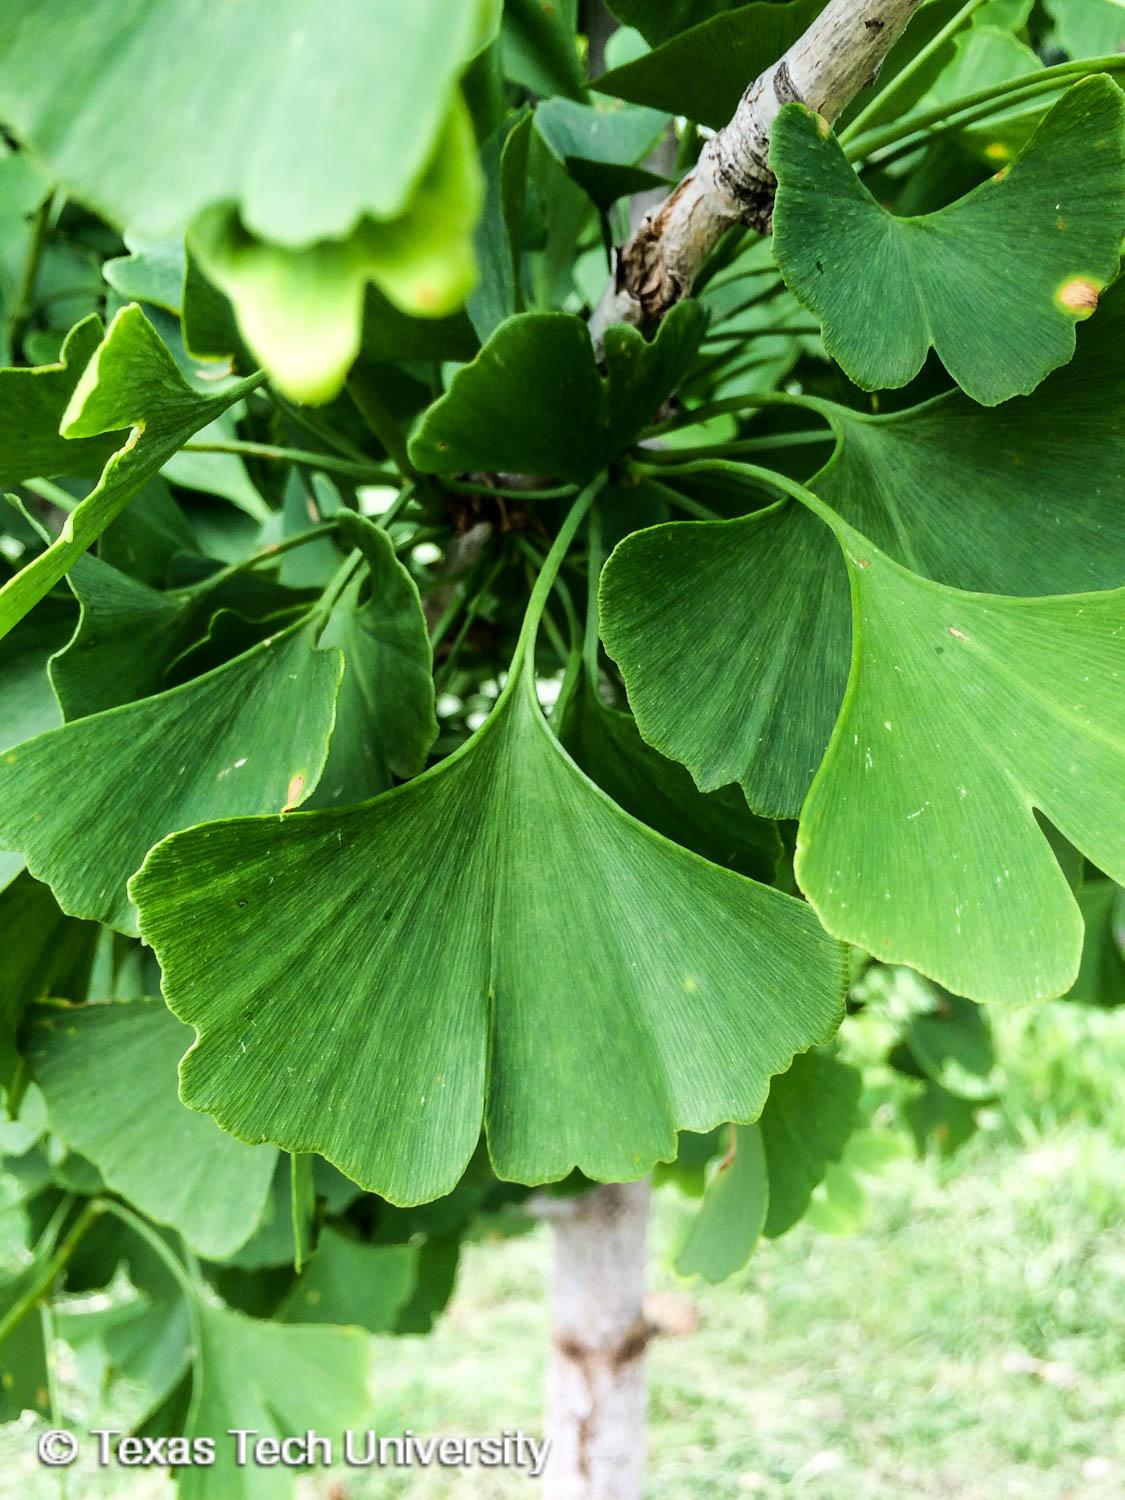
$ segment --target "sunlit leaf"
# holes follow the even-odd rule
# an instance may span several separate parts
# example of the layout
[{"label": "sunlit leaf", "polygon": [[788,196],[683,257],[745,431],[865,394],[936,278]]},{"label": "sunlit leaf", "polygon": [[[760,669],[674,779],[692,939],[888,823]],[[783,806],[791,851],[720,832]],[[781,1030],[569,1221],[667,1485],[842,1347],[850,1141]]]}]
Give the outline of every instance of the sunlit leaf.
[{"label": "sunlit leaf", "polygon": [[298,625],[193,681],[148,698],[76,720],[7,751],[0,759],[0,844],[24,852],[30,870],[50,884],[65,911],[92,917],[129,932],[137,929],[124,885],[152,846],[170,832],[226,813],[279,811],[302,802],[316,784],[325,761],[342,665],[338,652],[315,650],[315,626]]},{"label": "sunlit leaf", "polygon": [[575,1166],[604,1181],[634,1178],[676,1151],[676,1130],[756,1117],[772,1074],[837,1025],[841,966],[803,904],[701,860],[632,820],[586,779],[554,739],[537,706],[530,651],[541,591],[496,706],[483,728],[438,767],[364,805],[285,819],[218,823],[170,839],[153,852],[132,885],[146,938],[160,957],[168,1003],[201,1037],[182,1065],[183,1097],[240,1135],[324,1155],[361,1184],[396,1202],[420,1202],[452,1189],[476,1145],[483,1121],[497,1175],[526,1183],[562,1178]]},{"label": "sunlit leaf", "polygon": [[[404,211],[438,144],[459,74],[496,24],[495,0],[469,0],[451,7],[446,0],[345,0],[312,19],[302,0],[255,0],[234,6],[201,6],[193,0],[155,0],[138,12],[113,0],[63,0],[45,9],[33,0],[10,0],[0,23],[0,114],[31,145],[69,191],[137,234],[156,240],[183,231],[199,212],[218,203],[233,203],[250,234],[291,248],[347,235],[362,215],[389,221]],[[168,108],[171,100],[190,101],[190,129],[182,112]],[[248,128],[247,100],[254,101],[253,128]]]},{"label": "sunlit leaf", "polygon": [[[49,547],[0,588],[0,637],[8,631],[68,570],[161,467],[195,433],[259,383],[256,378],[232,384],[219,393],[202,395],[188,386],[167,349],[137,305],[129,305],[115,316],[101,344],[96,347],[71,393],[60,424],[64,439],[93,439],[102,434],[130,429],[107,461],[98,484],[67,517],[60,535]],[[73,337],[89,338],[79,329]]]},{"label": "sunlit leaf", "polygon": [[431,163],[401,214],[391,219],[362,218],[345,236],[297,246],[272,243],[253,234],[227,205],[209,209],[194,222],[190,237],[192,249],[209,278],[233,301],[242,338],[282,391],[297,401],[325,402],[338,392],[361,345],[365,289],[371,281],[404,312],[436,317],[451,314],[464,300],[476,279],[472,238],[481,203],[481,186],[471,123],[460,100],[450,114]]}]

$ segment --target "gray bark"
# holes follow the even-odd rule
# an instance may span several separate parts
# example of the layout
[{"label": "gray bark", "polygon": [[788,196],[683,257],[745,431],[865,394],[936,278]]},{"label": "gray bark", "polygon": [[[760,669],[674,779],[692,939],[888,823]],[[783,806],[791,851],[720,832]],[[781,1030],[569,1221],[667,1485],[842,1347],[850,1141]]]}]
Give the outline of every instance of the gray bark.
[{"label": "gray bark", "polygon": [[547,1500],[641,1500],[644,1468],[647,1346],[651,1330],[644,1313],[650,1185],[646,1181],[598,1187],[580,1199],[561,1200],[569,1211],[553,1216],[555,1238],[551,1305],[553,1326],[547,1387],[547,1436],[552,1444],[544,1475]]},{"label": "gray bark", "polygon": [[619,254],[615,273],[591,319],[591,336],[599,350],[607,327],[616,322],[652,325],[677,301],[689,294],[704,260],[727,230],[742,223],[763,233],[770,231],[776,182],[768,164],[770,130],[783,104],[799,100],[831,123],[850,100],[877,75],[881,63],[917,8],[921,0],[832,0],[784,56],[749,85],[731,121],[706,144],[696,165],[665,200],[650,211]]}]

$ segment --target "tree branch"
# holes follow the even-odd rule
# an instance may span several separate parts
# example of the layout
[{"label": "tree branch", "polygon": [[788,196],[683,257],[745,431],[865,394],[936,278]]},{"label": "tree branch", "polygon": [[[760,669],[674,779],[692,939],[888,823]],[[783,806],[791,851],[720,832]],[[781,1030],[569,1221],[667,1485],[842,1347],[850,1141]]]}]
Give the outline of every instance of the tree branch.
[{"label": "tree branch", "polygon": [[695,167],[663,202],[650,211],[618,256],[616,271],[589,323],[596,348],[600,349],[606,328],[616,322],[652,326],[678,300],[689,294],[704,260],[727,229],[742,223],[766,234],[771,228],[776,181],[768,165],[770,130],[782,104],[799,100],[831,122],[861,89],[873,81],[888,52],[922,0],[832,0],[788,51],[747,88],[731,121],[706,144]]}]

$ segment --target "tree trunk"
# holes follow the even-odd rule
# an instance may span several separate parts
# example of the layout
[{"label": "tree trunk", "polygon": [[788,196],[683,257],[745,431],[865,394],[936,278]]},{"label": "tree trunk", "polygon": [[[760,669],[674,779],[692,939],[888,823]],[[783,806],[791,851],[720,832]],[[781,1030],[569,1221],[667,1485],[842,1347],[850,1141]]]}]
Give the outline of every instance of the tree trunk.
[{"label": "tree trunk", "polygon": [[551,1300],[553,1325],[547,1388],[547,1433],[551,1446],[544,1477],[548,1500],[641,1500],[645,1454],[646,1351],[650,1330],[644,1314],[650,1185],[646,1181],[599,1187],[581,1198],[554,1201],[568,1212],[553,1215],[555,1240]]}]

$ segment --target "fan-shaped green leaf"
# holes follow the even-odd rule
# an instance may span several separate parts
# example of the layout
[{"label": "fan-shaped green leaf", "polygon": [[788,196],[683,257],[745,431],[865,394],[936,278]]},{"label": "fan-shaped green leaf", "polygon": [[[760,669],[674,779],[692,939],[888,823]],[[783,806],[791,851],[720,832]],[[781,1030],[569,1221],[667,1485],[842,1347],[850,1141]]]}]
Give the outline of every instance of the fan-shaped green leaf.
[{"label": "fan-shaped green leaf", "polygon": [[838,144],[801,105],[784,108],[771,131],[771,163],[778,179],[773,241],[778,264],[791,290],[821,320],[826,349],[864,390],[903,386],[920,370],[931,345],[962,389],[976,401],[990,406],[1032,389],[1074,353],[1074,323],[1095,309],[1099,293],[1116,276],[1125,217],[1125,98],[1108,78],[1094,77],[1077,84],[1053,107],[1013,166],[948,208],[915,218],[895,219],[865,189]]},{"label": "fan-shaped green leaf", "polygon": [[[187,384],[168,350],[136,304],[118,311],[100,345],[94,350],[73,389],[61,420],[61,431],[66,439],[94,439],[105,433],[132,429],[107,461],[98,484],[67,518],[60,534],[49,547],[0,588],[0,637],[49,591],[162,466],[194,434],[259,383],[258,377],[226,386],[220,393],[201,395]],[[85,351],[90,336],[88,322],[73,332],[67,348]]]},{"label": "fan-shaped green leaf", "polygon": [[32,0],[11,0],[0,22],[0,112],[74,195],[136,233],[157,240],[183,231],[199,212],[218,203],[233,204],[250,234],[292,248],[347,236],[364,214],[387,221],[404,211],[437,146],[460,74],[496,22],[496,0],[469,0],[451,7],[446,0],[344,0],[312,18],[303,0],[253,0],[233,6],[214,6],[203,0],[62,0],[46,9]]},{"label": "fan-shaped green leaf", "polygon": [[[98,1167],[108,1185],[157,1222],[178,1230],[196,1252],[210,1258],[225,1258],[248,1238],[261,1216],[274,1171],[276,1152],[267,1146],[250,1147],[219,1130],[211,1120],[185,1107],[178,1098],[176,1064],[190,1035],[159,1001],[103,1003],[74,1007],[40,1006],[31,1018],[26,1051],[36,1079],[46,1098],[51,1130]],[[138,1150],[138,1142],[148,1137],[159,1144],[157,1151]]]},{"label": "fan-shaped green leaf", "polygon": [[[621,667],[640,731],[661,752],[683,763],[704,791],[738,780],[754,809],[778,816],[796,816],[827,743],[846,683],[850,630],[845,569],[828,532],[813,515],[791,503],[726,523],[673,523],[627,538],[607,564],[602,589],[602,631],[608,650]],[[875,418],[825,402],[811,403],[837,432],[837,451],[811,485],[845,519],[911,570],[960,588],[1016,595],[1079,592],[1125,582],[1125,519],[1118,498],[1125,476],[1125,387],[1119,351],[1125,338],[1125,288],[1114,288],[1081,334],[1077,356],[1029,397],[984,410],[957,391],[901,413]]]},{"label": "fan-shaped green leaf", "polygon": [[0,758],[0,844],[24,852],[30,870],[50,884],[65,911],[98,919],[127,932],[135,931],[134,916],[124,886],[151,847],[168,833],[225,813],[278,811],[300,804],[316,784],[325,762],[342,666],[339,652],[315,650],[315,625],[298,625],[201,677],[150,698],[82,718],[11,749]]},{"label": "fan-shaped green leaf", "polygon": [[292,1326],[260,1320],[200,1301],[197,1312],[198,1343],[193,1372],[190,1411],[183,1431],[187,1437],[208,1437],[215,1442],[215,1465],[180,1468],[177,1489],[180,1500],[213,1500],[218,1481],[225,1500],[287,1500],[297,1479],[293,1470],[248,1462],[238,1466],[235,1442],[226,1435],[235,1429],[250,1430],[254,1438],[279,1438],[312,1431],[328,1437],[334,1451],[341,1452],[344,1431],[364,1428],[371,1416],[371,1343],[368,1335],[356,1328]]},{"label": "fan-shaped green leaf", "polygon": [[60,424],[81,375],[103,338],[102,322],[91,314],[68,333],[57,363],[26,368],[0,370],[0,485],[11,485],[35,476],[97,473],[119,443],[108,437],[86,437],[78,441],[60,436]]},{"label": "fan-shaped green leaf", "polygon": [[769,1203],[763,1231],[767,1237],[778,1237],[794,1225],[806,1210],[814,1188],[822,1180],[830,1163],[840,1160],[857,1123],[861,1078],[856,1069],[815,1052],[795,1059],[792,1068],[772,1082],[768,1103],[760,1122],[769,1186]]},{"label": "fan-shaped green leaf", "polygon": [[[691,8],[644,5],[633,1],[629,12],[645,10],[645,21],[631,20],[652,40],[662,41],[652,51],[601,76],[593,85],[600,91],[720,128],[731,118],[748,83],[776,61],[801,34],[824,5],[824,0],[760,0],[734,8],[694,3]],[[674,19],[680,15],[691,29],[681,30]],[[707,17],[706,11],[721,12]],[[626,6],[615,7],[622,14]]]},{"label": "fan-shaped green leaf", "polygon": [[1125,768],[1125,590],[1037,599],[964,593],[912,575],[838,520],[834,525],[848,559],[853,601],[853,658],[848,690],[829,748],[803,808],[796,858],[797,878],[828,929],[885,960],[907,962],[957,993],[982,1000],[1022,1001],[1062,994],[1075,980],[1083,942],[1078,906],[1031,809],[1035,808],[1110,876],[1125,878],[1125,832],[1115,815]]},{"label": "fan-shaped green leaf", "polygon": [[697,303],[685,302],[673,308],[650,343],[636,330],[622,325],[609,328],[605,343],[606,377],[601,376],[586,326],[580,318],[564,313],[529,313],[510,318],[500,325],[474,360],[455,375],[446,393],[428,410],[409,444],[411,461],[424,471],[442,473],[481,470],[553,475],[582,482],[594,475],[634,439],[685,374],[702,336],[705,318]]},{"label": "fan-shaped green leaf", "polygon": [[[635,822],[586,779],[554,739],[536,703],[530,644],[551,573],[542,576],[506,686],[485,726],[438,767],[366,804],[281,820],[241,820],[190,831],[160,845],[133,883],[145,936],[160,957],[170,1006],[200,1033],[182,1068],[183,1096],[241,1135],[327,1156],[355,1180],[395,1201],[423,1201],[453,1188],[485,1127],[497,1174],[528,1183],[563,1178],[575,1165],[597,1179],[628,1180],[676,1152],[676,1130],[756,1117],[772,1074],[838,1024],[841,963],[799,902],[706,863]],[[578,519],[576,509],[554,550],[555,566]]]},{"label": "fan-shaped green leaf", "polygon": [[717,1166],[707,1186],[705,1197],[676,1258],[676,1270],[683,1275],[698,1274],[711,1283],[720,1282],[747,1262],[762,1231],[768,1209],[769,1187],[760,1125],[731,1126],[731,1147]]}]

